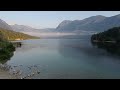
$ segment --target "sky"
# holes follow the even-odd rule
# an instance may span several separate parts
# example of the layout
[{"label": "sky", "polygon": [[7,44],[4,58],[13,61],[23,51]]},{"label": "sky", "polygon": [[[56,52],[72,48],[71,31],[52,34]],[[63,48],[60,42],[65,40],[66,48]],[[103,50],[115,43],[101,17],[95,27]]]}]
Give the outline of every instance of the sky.
[{"label": "sky", "polygon": [[31,26],[31,27],[39,29],[44,28],[55,28],[64,20],[81,20],[91,16],[101,15],[109,17],[112,16],[119,14],[120,14],[120,11],[0,11],[0,19],[1,19],[7,22],[8,24],[13,25],[13,24],[24,25]]}]

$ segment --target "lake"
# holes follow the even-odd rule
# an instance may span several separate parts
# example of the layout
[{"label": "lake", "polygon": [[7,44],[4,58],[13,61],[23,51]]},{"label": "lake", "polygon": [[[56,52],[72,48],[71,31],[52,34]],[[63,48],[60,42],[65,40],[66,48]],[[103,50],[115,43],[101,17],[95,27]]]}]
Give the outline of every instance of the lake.
[{"label": "lake", "polygon": [[26,74],[30,73],[29,72],[29,68],[26,67],[37,65],[36,69],[40,71],[40,74],[34,75],[33,79],[94,79],[113,78],[120,78],[120,57],[112,54],[103,49],[97,48],[97,47],[92,45],[89,39],[83,38],[64,39],[60,38],[62,39],[45,39],[29,40],[20,41],[22,42],[22,46],[17,48],[10,60],[8,60],[5,64],[12,66],[19,66],[21,65],[23,67],[17,67],[20,68]]}]

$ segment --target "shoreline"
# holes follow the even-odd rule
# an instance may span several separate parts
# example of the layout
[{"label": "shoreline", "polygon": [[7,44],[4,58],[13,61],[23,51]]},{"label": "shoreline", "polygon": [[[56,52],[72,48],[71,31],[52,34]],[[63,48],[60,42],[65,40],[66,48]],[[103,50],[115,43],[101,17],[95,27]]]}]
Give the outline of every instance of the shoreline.
[{"label": "shoreline", "polygon": [[8,71],[2,70],[0,68],[0,79],[15,79],[15,77],[11,75],[10,75]]},{"label": "shoreline", "polygon": [[116,41],[102,41],[96,40],[92,40],[92,42],[96,43],[100,43],[98,42],[103,43],[116,43]]}]

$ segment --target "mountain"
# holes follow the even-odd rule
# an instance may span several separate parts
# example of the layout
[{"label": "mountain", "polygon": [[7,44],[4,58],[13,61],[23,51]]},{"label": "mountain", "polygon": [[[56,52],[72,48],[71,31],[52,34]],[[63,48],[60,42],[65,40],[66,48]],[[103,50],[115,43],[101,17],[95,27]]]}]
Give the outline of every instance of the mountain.
[{"label": "mountain", "polygon": [[69,25],[72,21],[69,20],[65,20],[61,22],[57,28],[59,28]]},{"label": "mountain", "polygon": [[50,32],[54,31],[54,28],[50,28],[40,29],[36,29],[29,26],[24,25],[20,25],[16,24],[15,25],[11,25],[11,26],[14,31],[21,32],[40,32],[38,33],[43,32]]},{"label": "mountain", "polygon": [[38,32],[42,33],[46,33],[55,32],[55,28],[45,28],[43,29],[38,29]]},{"label": "mountain", "polygon": [[120,13],[119,15],[111,16],[112,17],[107,17],[100,15],[94,16],[87,18],[86,18],[82,20],[78,20],[70,21],[66,20],[60,23],[56,29],[57,32],[73,32],[77,33],[84,32],[99,32],[104,31],[108,29],[113,27],[117,27],[120,26]]},{"label": "mountain", "polygon": [[7,29],[8,30],[12,30],[11,26],[9,25],[4,21],[0,19],[0,28]]},{"label": "mountain", "polygon": [[120,14],[118,15],[113,16],[109,17],[106,17],[101,15],[93,16],[86,18],[82,20],[65,20],[60,23],[56,28],[52,28],[38,29],[33,28],[29,26],[21,25],[16,25],[18,24],[12,25],[11,26],[12,30],[19,32],[20,32],[32,35],[33,33],[42,35],[43,33],[43,36],[46,32],[48,34],[52,33],[50,34],[54,33],[52,34],[59,33],[74,33],[80,35],[80,34],[82,35],[87,34],[88,36],[88,34],[92,35],[90,34],[101,32],[113,27],[117,27],[120,26]]},{"label": "mountain", "polygon": [[20,39],[18,40],[32,39],[39,38],[37,37],[36,37],[25,34],[19,32],[13,31],[12,27],[9,25],[4,21],[0,19],[0,33],[5,37],[1,37],[9,40],[13,40]]},{"label": "mountain", "polygon": [[22,25],[14,24],[16,25],[11,25],[11,26],[14,31],[21,32],[30,32],[38,30],[36,29],[35,29],[29,26]]}]

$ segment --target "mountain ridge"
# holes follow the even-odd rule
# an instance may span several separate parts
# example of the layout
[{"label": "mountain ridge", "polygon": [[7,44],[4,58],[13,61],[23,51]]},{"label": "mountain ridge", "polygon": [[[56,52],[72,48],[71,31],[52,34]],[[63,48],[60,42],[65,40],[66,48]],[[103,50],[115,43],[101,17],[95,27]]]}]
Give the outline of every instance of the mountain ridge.
[{"label": "mountain ridge", "polygon": [[4,29],[12,30],[11,26],[7,24],[4,20],[0,19],[0,27]]},{"label": "mountain ridge", "polygon": [[56,31],[61,32],[72,32],[77,30],[78,31],[84,31],[82,30],[87,31],[93,31],[98,32],[106,30],[110,28],[120,26],[120,14],[117,15],[109,17],[107,17],[100,15],[93,16],[86,18],[82,20],[75,20],[70,23],[66,25],[62,25],[64,26],[62,27],[59,26],[63,21],[59,24],[57,28],[56,27]]},{"label": "mountain ridge", "polygon": [[14,31],[11,26],[1,19],[0,20],[0,34],[1,32],[5,39],[6,38],[8,40],[15,40],[20,39],[18,40],[32,39],[37,39],[38,37],[33,36],[29,35],[19,32]]},{"label": "mountain ridge", "polygon": [[[49,28],[39,29],[33,28],[30,26],[22,25],[14,24],[16,25],[11,25],[11,26],[7,24],[6,23],[7,27],[7,29],[8,27],[10,31],[11,27],[13,31],[22,32],[22,33],[27,32],[43,33],[74,33],[78,34],[83,33],[85,34],[86,33],[88,34],[95,33],[107,30],[108,29],[113,27],[117,27],[120,26],[120,14],[116,15],[110,17],[107,17],[102,15],[98,15],[85,18],[86,19],[78,20],[65,20],[60,23],[56,28]],[[2,22],[3,23],[1,20],[0,23]],[[1,24],[0,26],[1,28]],[[3,26],[4,28],[4,25]]]},{"label": "mountain ridge", "polygon": [[54,28],[50,28],[38,29],[34,28],[30,26],[23,25],[13,24],[15,25],[11,25],[11,26],[14,31],[23,32],[46,32],[49,31],[47,32],[54,30]]}]

